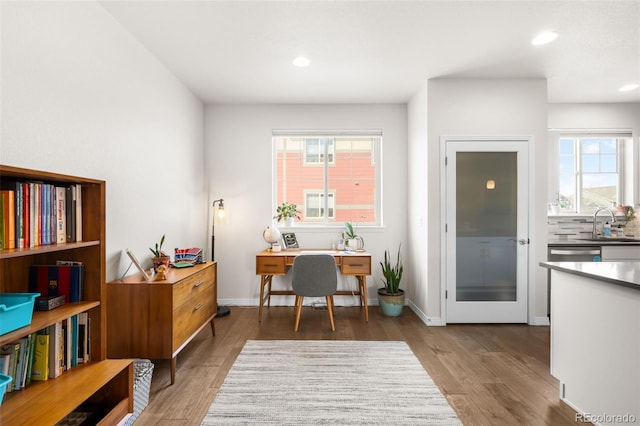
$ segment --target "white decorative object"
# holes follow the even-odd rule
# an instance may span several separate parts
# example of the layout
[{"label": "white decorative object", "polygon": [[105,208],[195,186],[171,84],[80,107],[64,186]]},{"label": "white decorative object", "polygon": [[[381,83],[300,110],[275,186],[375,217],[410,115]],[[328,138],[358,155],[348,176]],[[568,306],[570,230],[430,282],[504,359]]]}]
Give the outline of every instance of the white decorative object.
[{"label": "white decorative object", "polygon": [[263,232],[263,237],[265,241],[271,245],[271,251],[280,251],[280,246],[279,242],[281,238],[281,232],[276,228],[267,227]]}]

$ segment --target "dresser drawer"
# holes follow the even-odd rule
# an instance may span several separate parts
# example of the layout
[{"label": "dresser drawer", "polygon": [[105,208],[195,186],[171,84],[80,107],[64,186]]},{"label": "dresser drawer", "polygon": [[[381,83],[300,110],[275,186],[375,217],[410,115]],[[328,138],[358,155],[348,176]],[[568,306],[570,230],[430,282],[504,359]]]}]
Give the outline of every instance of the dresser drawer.
[{"label": "dresser drawer", "polygon": [[256,258],[256,275],[284,275],[286,272],[285,256],[260,256]]},{"label": "dresser drawer", "polygon": [[198,297],[193,297],[174,309],[173,314],[173,329],[172,350],[175,351],[199,328],[213,315],[216,313],[217,307],[215,306],[213,294],[208,298]]},{"label": "dresser drawer", "polygon": [[200,272],[189,277],[175,284],[173,291],[173,305],[175,309],[194,296],[198,296],[204,298],[208,298],[210,294],[214,291],[212,288],[214,284],[215,276],[215,272],[213,267],[210,267]]},{"label": "dresser drawer", "polygon": [[371,258],[367,256],[342,256],[342,263],[341,268],[342,274],[347,275],[371,275]]}]

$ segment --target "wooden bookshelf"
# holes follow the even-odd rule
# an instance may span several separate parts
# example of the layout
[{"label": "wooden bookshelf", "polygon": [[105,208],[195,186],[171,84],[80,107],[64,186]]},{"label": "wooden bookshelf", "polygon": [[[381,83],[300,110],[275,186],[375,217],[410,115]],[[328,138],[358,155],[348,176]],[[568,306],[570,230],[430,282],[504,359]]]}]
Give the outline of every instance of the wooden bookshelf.
[{"label": "wooden bookshelf", "polygon": [[4,189],[15,189],[15,182],[37,181],[59,185],[80,184],[82,192],[82,241],[19,249],[0,250],[0,292],[7,293],[28,292],[29,266],[37,264],[54,264],[58,260],[81,261],[84,265],[84,302],[66,304],[53,310],[44,312],[35,311],[30,325],[0,336],[0,344],[6,344],[82,312],[88,312],[91,324],[91,362],[73,367],[63,373],[60,377],[42,382],[33,382],[23,389],[5,394],[0,411],[0,424],[54,424],[84,403],[93,403],[101,407],[105,412],[102,422],[106,424],[116,424],[129,413],[133,412],[133,361],[106,359],[106,250],[105,245],[106,181],[0,165],[0,186]]}]

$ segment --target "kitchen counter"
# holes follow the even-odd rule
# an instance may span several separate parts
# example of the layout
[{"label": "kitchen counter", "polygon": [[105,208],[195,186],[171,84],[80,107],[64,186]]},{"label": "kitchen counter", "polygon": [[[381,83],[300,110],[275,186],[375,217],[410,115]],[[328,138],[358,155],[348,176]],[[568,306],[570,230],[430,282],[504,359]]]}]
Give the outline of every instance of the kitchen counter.
[{"label": "kitchen counter", "polygon": [[548,246],[553,246],[557,247],[562,246],[640,246],[640,239],[633,239],[633,241],[621,241],[614,238],[601,238],[603,239],[592,240],[584,239],[562,240],[558,239],[550,240],[548,242]]},{"label": "kitchen counter", "polygon": [[598,280],[604,282],[640,290],[640,262],[633,262],[621,261],[619,262],[541,262],[540,266],[555,270],[562,271],[571,274]]},{"label": "kitchen counter", "polygon": [[560,381],[560,398],[579,413],[577,419],[598,424],[625,424],[637,422],[640,417],[640,290],[640,261],[624,261],[620,262],[541,262],[541,266],[549,269],[551,278],[551,374]]}]

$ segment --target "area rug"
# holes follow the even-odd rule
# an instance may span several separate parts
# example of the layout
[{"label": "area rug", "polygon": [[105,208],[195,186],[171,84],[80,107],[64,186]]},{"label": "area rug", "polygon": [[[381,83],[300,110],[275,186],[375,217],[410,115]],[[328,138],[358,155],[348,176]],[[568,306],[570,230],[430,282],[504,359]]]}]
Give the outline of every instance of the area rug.
[{"label": "area rug", "polygon": [[395,341],[316,341],[300,340],[270,341],[248,340],[234,363],[201,425],[235,425],[240,424],[285,425],[462,425],[455,413],[406,343]]}]

